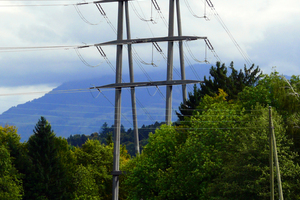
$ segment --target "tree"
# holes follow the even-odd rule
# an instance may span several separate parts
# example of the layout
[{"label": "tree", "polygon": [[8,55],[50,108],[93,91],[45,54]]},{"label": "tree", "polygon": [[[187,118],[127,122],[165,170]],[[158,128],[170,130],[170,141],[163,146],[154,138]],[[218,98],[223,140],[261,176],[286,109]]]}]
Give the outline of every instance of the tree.
[{"label": "tree", "polygon": [[86,135],[82,134],[83,135],[77,134],[76,135],[72,136],[74,135],[69,135],[71,136],[67,138],[67,140],[70,145],[82,147],[81,146],[87,141],[88,137]]},{"label": "tree", "polygon": [[[268,125],[268,108],[257,105],[249,112],[244,111],[240,105],[236,103],[225,101],[215,102],[215,99],[211,97],[205,97],[206,100],[200,103],[200,108],[206,110],[201,113],[197,112],[191,119],[191,134],[194,137],[189,137],[186,143],[188,148],[182,148],[183,152],[177,159],[181,161],[183,168],[187,162],[196,169],[190,178],[191,182],[198,181],[202,178],[204,187],[203,199],[269,199],[269,175],[269,155],[268,134],[269,130]],[[300,167],[293,161],[298,155],[291,150],[292,141],[287,138],[285,134],[285,128],[282,117],[274,110],[273,117],[275,132],[276,136],[281,173],[284,182],[283,186],[285,199],[299,199],[299,190],[297,186],[299,173]],[[191,183],[190,188],[193,188]]]},{"label": "tree", "polygon": [[[90,198],[96,196],[100,199],[109,199],[111,195],[112,188],[112,184],[111,182],[112,178],[111,171],[112,171],[113,155],[112,146],[106,146],[102,144],[97,140],[87,140],[87,142],[81,146],[83,148],[75,148],[75,154],[77,161],[77,167],[78,165],[77,174],[79,170],[83,171],[89,176],[85,178],[90,178],[91,185],[86,186],[90,188]],[[81,187],[81,183],[76,186],[76,194],[79,195],[84,195],[82,194],[88,195],[85,190],[85,189]],[[95,182],[95,185],[92,184]],[[96,188],[93,187],[96,186]]]},{"label": "tree", "polygon": [[[113,143],[106,145],[102,144],[97,140],[87,140],[86,144],[83,144],[81,148],[75,148],[76,166],[76,170],[74,175],[75,189],[75,197],[78,199],[111,199],[112,191],[112,175],[111,175],[113,164]],[[127,163],[130,157],[124,145],[122,145],[120,149],[120,170],[122,170],[123,166]],[[124,195],[126,192],[120,186],[120,199],[124,199]]]},{"label": "tree", "polygon": [[13,126],[6,125],[5,127],[0,126],[0,144],[4,145],[9,152],[12,159],[12,164],[16,167],[19,172],[19,173],[24,174],[26,173],[26,167],[28,162],[27,155],[27,151],[25,143],[21,143],[20,140],[20,135],[17,134],[17,128]]},{"label": "tree", "polygon": [[28,150],[28,155],[30,159],[29,173],[26,174],[25,183],[25,199],[47,199],[51,200],[60,199],[68,199],[67,195],[66,180],[66,171],[63,166],[59,152],[59,148],[56,143],[55,135],[53,131],[49,122],[43,117],[41,117],[34,129],[34,134],[29,139],[27,144]]},{"label": "tree", "polygon": [[[149,136],[149,141],[142,154],[128,163],[128,174],[124,183],[129,191],[128,199],[210,199],[222,199],[226,200],[237,199],[269,199],[269,169],[268,108],[258,105],[250,112],[243,109],[242,105],[234,101],[227,101],[227,95],[223,90],[219,90],[219,94],[213,97],[206,95],[197,107],[201,112],[195,111],[188,124],[176,127],[164,126]],[[291,150],[292,141],[286,137],[283,119],[274,109],[273,116],[282,180],[284,180],[283,188],[286,199],[299,199],[299,166],[294,161],[298,155]]]},{"label": "tree", "polygon": [[18,156],[18,152],[20,147],[20,136],[18,135],[15,127],[6,125],[5,127],[0,126],[0,199],[6,199],[17,200],[22,199],[23,193],[22,180],[22,176],[17,170],[15,166],[15,161]]},{"label": "tree", "polygon": [[91,169],[91,166],[88,166],[78,165],[75,172],[73,175],[73,179],[76,184],[75,183],[74,192],[74,199],[77,200],[97,200],[104,199],[99,196],[99,190],[93,173],[93,169]]},{"label": "tree", "polygon": [[[289,138],[293,140],[293,150],[300,153],[300,131],[299,127],[300,123],[300,119],[299,115],[300,109],[300,101],[299,97],[300,85],[300,76],[292,76],[290,80],[288,80],[284,77],[280,76],[278,72],[274,71],[270,75],[264,74],[258,82],[257,86],[253,87],[245,87],[243,91],[239,93],[238,97],[243,106],[248,111],[258,103],[264,106],[269,105],[276,108],[279,114],[282,115],[284,123],[287,128],[286,133]],[[298,163],[300,164],[300,159],[298,159]]]},{"label": "tree", "polygon": [[0,144],[0,199],[20,200],[22,197],[23,193],[22,182],[20,178],[20,175],[15,168],[12,163],[9,151],[6,149],[4,145]]},{"label": "tree", "polygon": [[180,121],[184,121],[184,117],[187,116],[187,117],[191,116],[193,111],[199,104],[202,98],[206,95],[213,96],[217,94],[219,89],[223,89],[228,95],[227,100],[237,99],[238,93],[242,91],[246,86],[254,86],[260,78],[260,70],[258,66],[255,68],[254,63],[248,70],[246,66],[244,67],[244,71],[240,70],[239,72],[235,69],[231,61],[229,68],[231,70],[231,74],[228,77],[228,70],[224,63],[221,66],[221,62],[216,62],[216,67],[212,66],[210,70],[210,76],[208,80],[204,75],[204,83],[200,83],[200,88],[194,87],[193,93],[189,93],[188,99],[185,103],[181,103],[179,107],[179,112],[176,113]]},{"label": "tree", "polygon": [[133,159],[129,161],[126,167],[127,174],[124,181],[124,188],[128,193],[127,199],[137,200],[142,199],[146,199],[150,200],[155,199],[168,199],[165,195],[165,190],[170,185],[164,185],[163,178],[169,174],[169,170],[172,164],[172,157],[174,156],[176,147],[176,133],[174,127],[170,127],[162,124],[161,129],[157,129],[154,134],[149,134],[149,143],[145,147],[141,155],[137,156]]}]

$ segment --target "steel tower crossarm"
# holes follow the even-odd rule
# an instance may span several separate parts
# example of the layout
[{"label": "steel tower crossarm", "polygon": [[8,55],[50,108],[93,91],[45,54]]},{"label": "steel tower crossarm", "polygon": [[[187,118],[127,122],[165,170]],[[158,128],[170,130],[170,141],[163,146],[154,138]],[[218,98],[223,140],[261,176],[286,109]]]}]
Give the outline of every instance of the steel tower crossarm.
[{"label": "steel tower crossarm", "polygon": [[163,86],[174,85],[191,84],[201,83],[204,81],[194,80],[171,80],[169,81],[160,81],[144,82],[140,82],[124,83],[110,84],[102,86],[92,87],[89,89],[94,89],[111,88],[118,88],[135,87],[141,87],[154,86],[158,86],[165,85]]},{"label": "steel tower crossarm", "polygon": [[193,36],[174,36],[172,37],[163,37],[147,38],[131,39],[119,40],[115,40],[107,42],[95,44],[94,46],[102,46],[115,45],[119,45],[136,44],[145,43],[160,42],[179,41],[192,41],[202,39],[207,39],[207,37]]}]

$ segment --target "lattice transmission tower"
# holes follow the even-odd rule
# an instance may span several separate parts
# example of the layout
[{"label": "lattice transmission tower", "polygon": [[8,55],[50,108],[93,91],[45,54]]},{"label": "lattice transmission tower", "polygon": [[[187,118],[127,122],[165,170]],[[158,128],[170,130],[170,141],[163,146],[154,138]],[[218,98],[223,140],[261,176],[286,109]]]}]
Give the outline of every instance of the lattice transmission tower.
[{"label": "lattice transmission tower", "polygon": [[[128,0],[103,0],[96,3],[101,3],[118,2],[117,40],[96,44],[95,46],[117,45],[116,58],[116,75],[115,82],[116,83],[97,87],[92,87],[97,89],[104,88],[115,88],[115,101],[114,124],[114,146],[113,173],[112,171],[113,179],[113,190],[112,199],[117,200],[119,197],[119,177],[122,173],[119,168],[120,154],[121,107],[121,98],[122,88],[131,88],[132,112],[133,117],[135,149],[136,153],[139,154],[139,142],[137,121],[135,87],[148,86],[155,86],[164,85],[167,87],[166,94],[166,101],[165,120],[168,125],[170,125],[172,117],[172,85],[182,85],[183,101],[184,103],[187,98],[186,84],[194,84],[202,81],[196,80],[186,80],[185,73],[184,55],[182,42],[185,40],[191,41],[192,40],[207,39],[207,37],[191,36],[182,36],[181,18],[180,9],[180,4],[179,0],[169,0],[169,13],[168,32],[168,36],[164,37],[160,37],[137,39],[131,39],[129,12]],[[167,67],[167,75],[166,80],[146,82],[134,82],[134,75],[132,57],[132,45],[143,43],[155,43],[157,42],[168,42]],[[181,80],[173,80],[173,57],[174,41],[179,41],[179,51],[181,74]],[[128,53],[129,71],[130,79],[130,83],[122,83],[122,67],[123,45],[127,45]],[[178,32],[178,36],[174,36],[175,6],[176,8],[176,15]],[[123,34],[124,16],[126,21],[126,30],[127,38],[123,40]]]}]

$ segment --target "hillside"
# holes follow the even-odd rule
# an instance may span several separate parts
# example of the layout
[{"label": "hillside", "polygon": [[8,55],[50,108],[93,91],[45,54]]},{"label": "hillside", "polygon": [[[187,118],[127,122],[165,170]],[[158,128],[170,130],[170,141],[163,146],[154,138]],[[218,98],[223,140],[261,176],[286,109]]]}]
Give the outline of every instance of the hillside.
[{"label": "hillside", "polygon": [[[64,83],[49,93],[40,98],[31,101],[11,108],[5,112],[0,117],[0,126],[5,124],[14,125],[18,128],[18,133],[21,135],[22,141],[27,140],[32,133],[35,125],[40,117],[43,116],[51,123],[53,129],[57,135],[67,138],[71,135],[80,134],[90,134],[99,131],[104,122],[107,122],[109,126],[113,124],[114,116],[114,89],[104,90],[100,93],[96,90],[86,90],[90,87],[104,85],[114,83],[114,76],[103,76],[98,79],[82,80]],[[165,117],[165,87],[160,87],[159,91],[154,87],[147,88],[136,88],[138,122],[139,126],[151,124],[164,121]],[[132,127],[131,106],[130,92],[124,89],[122,93],[122,111],[121,122],[127,130]],[[182,101],[181,86],[174,86],[173,93],[173,109],[176,110]],[[195,65],[194,67],[197,71],[198,75],[203,78],[204,75],[208,76],[210,65]],[[152,80],[165,80],[165,73],[150,73],[150,77],[156,77]],[[196,79],[192,69],[186,68],[187,79]],[[144,79],[143,75],[136,75],[135,80],[140,81]],[[178,120],[174,112],[173,117],[173,121]],[[174,74],[174,79],[179,79],[178,75]],[[190,90],[192,87],[188,87]]]}]

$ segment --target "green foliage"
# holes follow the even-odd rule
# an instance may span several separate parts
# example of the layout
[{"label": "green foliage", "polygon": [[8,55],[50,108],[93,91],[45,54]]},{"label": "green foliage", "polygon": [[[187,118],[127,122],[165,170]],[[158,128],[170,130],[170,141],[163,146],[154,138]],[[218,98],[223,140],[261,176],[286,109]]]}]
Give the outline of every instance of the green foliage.
[{"label": "green foliage", "polygon": [[[249,110],[253,107],[258,103],[261,105],[265,106],[269,105],[276,108],[276,109],[283,118],[284,122],[287,127],[286,133],[289,138],[293,140],[294,145],[292,149],[300,154],[300,137],[299,120],[300,104],[299,94],[300,80],[299,76],[293,76],[289,81],[275,71],[268,75],[264,75],[263,74],[256,87],[246,87],[239,95],[239,99],[245,109]],[[300,160],[298,160],[299,165],[300,164]]]},{"label": "green foliage", "polygon": [[[96,197],[96,195],[98,199],[107,199],[111,198],[112,185],[111,181],[113,176],[110,174],[112,170],[112,163],[113,159],[112,146],[106,146],[102,144],[97,140],[88,140],[84,145],[83,143],[82,148],[76,148],[74,153],[77,159],[77,165],[79,166],[76,171],[77,174],[79,170],[82,171],[88,175],[87,177],[82,177],[81,180],[85,182],[90,181],[90,182],[86,187],[92,193],[87,194],[86,188],[81,186],[83,183],[78,182],[76,189],[75,195],[79,197],[89,195],[88,199],[92,199]],[[76,177],[74,178],[78,179],[81,177]]]},{"label": "green foliage", "polygon": [[20,143],[20,137],[17,133],[17,129],[13,126],[9,126],[7,125],[3,127],[1,125],[0,128],[0,143],[6,146],[11,150],[9,151],[15,151],[15,150]]},{"label": "green foliage", "polygon": [[[83,144],[81,148],[76,147],[74,151],[74,155],[76,159],[76,163],[75,164],[76,168],[72,179],[75,184],[73,189],[74,193],[75,199],[112,199],[112,175],[111,175],[113,163],[113,144],[107,145],[102,144],[97,140],[87,140],[86,144]],[[129,161],[130,156],[127,152],[126,148],[122,145],[120,149],[120,169],[122,170],[123,166]],[[126,192],[120,187],[120,199],[123,199]]]},{"label": "green foliage", "polygon": [[245,108],[247,109],[251,109],[251,107],[256,105],[256,103],[258,103],[265,106],[269,105],[276,108],[280,111],[284,107],[283,102],[291,100],[290,96],[288,96],[286,91],[287,82],[280,76],[279,76],[277,72],[273,72],[269,75],[265,75],[267,74],[262,75],[260,80],[258,82],[257,86],[253,87],[246,87],[243,91],[239,93],[239,99],[242,103]]},{"label": "green foliage", "polygon": [[[72,135],[66,139],[70,145],[81,147],[88,139],[92,140],[96,140],[100,141],[100,143],[108,145],[113,142],[113,133],[114,129],[113,124],[110,128],[106,122],[102,125],[100,132],[99,130],[99,133],[93,133],[90,135]],[[131,156],[135,156],[134,137],[134,133],[132,129],[125,130],[124,126],[122,124],[121,127],[121,137],[120,144],[125,145],[128,152]],[[140,147],[143,148],[148,142],[148,137],[149,133],[155,131],[155,129],[160,127],[163,123],[155,122],[154,124],[148,125],[147,126],[143,125],[138,131],[139,133]]]},{"label": "green foliage", "polygon": [[127,199],[155,199],[165,199],[162,197],[165,197],[163,188],[168,187],[163,185],[163,181],[162,178],[167,175],[167,170],[171,167],[172,156],[175,152],[176,146],[176,139],[175,137],[176,133],[174,127],[163,125],[161,128],[156,130],[155,134],[149,134],[149,143],[145,147],[142,154],[129,162],[125,170],[129,171],[128,175],[124,181],[125,189],[129,192]]},{"label": "green foliage", "polygon": [[[203,177],[205,181],[208,179],[205,193],[207,198],[218,199],[221,197],[225,199],[267,199],[269,196],[268,192],[269,184],[269,164],[268,123],[268,109],[257,105],[251,113],[245,113],[235,105],[229,105],[225,107],[219,107],[218,104],[213,104],[210,109],[192,118],[192,127],[198,127],[205,130],[195,131],[195,137],[191,137],[191,144],[203,143],[203,149],[198,150],[202,152],[199,157],[200,163],[196,163],[206,169],[199,170],[199,176],[208,175]],[[282,178],[285,182],[284,191],[285,199],[295,199],[299,198],[298,194],[297,183],[293,178],[297,177],[300,169],[293,161],[297,155],[290,150],[291,141],[286,138],[282,120],[274,111],[273,118],[276,136],[279,158],[281,165],[281,172]],[[200,154],[192,155],[185,157],[194,157]],[[289,191],[293,191],[292,195]]]},{"label": "green foliage", "polygon": [[86,135],[82,134],[83,135],[77,134],[76,135],[72,136],[74,135],[70,135],[67,139],[67,142],[72,145],[75,146],[81,147],[83,143],[84,144],[88,139],[88,137]]},{"label": "green foliage", "polygon": [[82,165],[79,165],[73,175],[73,179],[75,183],[76,187],[77,188],[73,188],[74,190],[74,192],[75,200],[95,200],[102,199],[104,198],[100,198],[97,184],[93,174],[93,169],[89,166],[86,167]]},{"label": "green foliage", "polygon": [[18,150],[20,147],[20,136],[18,135],[15,127],[6,125],[5,127],[0,126],[0,199],[11,199],[13,200],[22,199],[23,193],[22,180],[22,176],[15,167],[14,162],[17,159],[13,156],[18,156]]},{"label": "green foliage", "polygon": [[29,139],[27,144],[28,152],[28,156],[30,160],[30,164],[28,167],[28,174],[26,174],[25,183],[25,199],[67,199],[66,174],[66,169],[65,169],[59,154],[59,150],[54,132],[52,131],[51,126],[47,120],[42,116],[35,127],[34,134]]},{"label": "green foliage", "polygon": [[[268,108],[256,104],[251,112],[246,112],[240,103],[225,100],[227,95],[223,90],[219,90],[219,95],[213,97],[206,95],[200,103],[198,108],[202,112],[195,112],[186,126],[173,127],[163,126],[153,134],[149,135],[149,142],[145,147],[143,153],[129,162],[127,166],[128,174],[125,180],[125,188],[129,191],[127,199],[229,199],[269,199],[269,145]],[[299,166],[293,162],[298,155],[291,150],[292,142],[286,137],[283,119],[274,111],[273,116],[282,180],[285,199],[299,199]]]},{"label": "green foliage", "polygon": [[3,144],[0,144],[0,199],[4,199],[17,200],[22,199],[23,192],[22,183],[20,176],[15,168],[12,163],[9,151],[7,150]]},{"label": "green foliage", "polygon": [[[93,200],[104,199],[111,199],[112,185],[111,181],[113,176],[111,175],[113,160],[113,143],[106,145],[102,144],[97,140],[98,134],[90,135],[95,140],[88,140],[80,147],[69,146],[67,140],[60,137],[56,137],[49,122],[42,116],[34,130],[34,135],[31,136],[28,142],[20,143],[20,138],[15,127],[10,126],[0,127],[0,199],[74,199],[81,200],[89,199]],[[125,146],[121,144],[120,153],[120,166],[121,170],[130,158]],[[126,192],[120,187],[120,199],[124,199]],[[24,197],[23,192],[22,181],[24,184]]]},{"label": "green foliage", "polygon": [[185,121],[184,117],[188,117],[192,115],[193,111],[199,104],[202,98],[206,95],[213,96],[217,94],[219,89],[223,89],[228,95],[226,100],[234,100],[238,98],[238,93],[242,91],[246,86],[254,86],[259,79],[260,71],[259,67],[255,68],[254,64],[248,69],[244,66],[244,71],[240,70],[239,72],[235,69],[232,61],[230,64],[229,69],[231,69],[231,73],[232,74],[228,75],[228,68],[223,64],[217,61],[216,67],[212,66],[210,70],[211,78],[210,76],[208,80],[205,76],[204,79],[204,83],[200,83],[200,88],[194,87],[193,93],[189,93],[187,101],[179,106],[179,112],[176,113],[180,121]]}]

